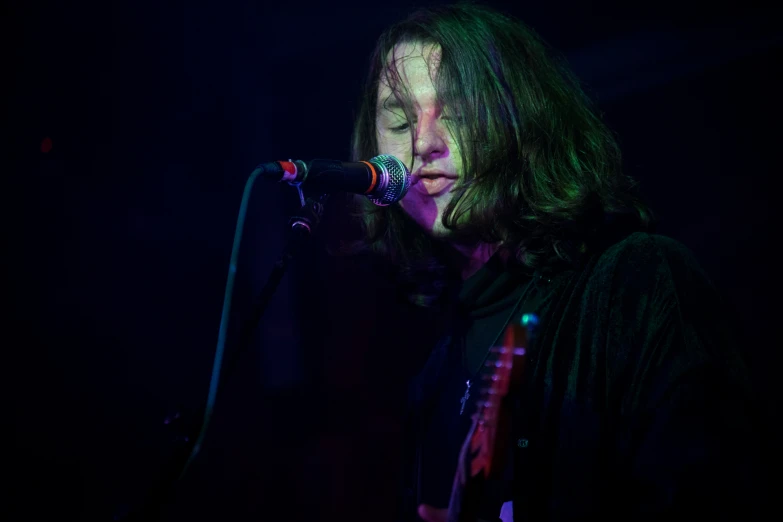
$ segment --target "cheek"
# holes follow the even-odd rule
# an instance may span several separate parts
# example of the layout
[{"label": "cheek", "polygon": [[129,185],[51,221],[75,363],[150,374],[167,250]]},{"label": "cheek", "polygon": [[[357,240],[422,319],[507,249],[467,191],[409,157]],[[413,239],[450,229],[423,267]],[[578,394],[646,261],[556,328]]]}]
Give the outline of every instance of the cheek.
[{"label": "cheek", "polygon": [[381,132],[376,135],[378,147],[378,152],[381,154],[390,154],[398,157],[404,161],[410,156],[411,146],[409,137],[406,135],[401,137],[396,135],[391,135]]}]

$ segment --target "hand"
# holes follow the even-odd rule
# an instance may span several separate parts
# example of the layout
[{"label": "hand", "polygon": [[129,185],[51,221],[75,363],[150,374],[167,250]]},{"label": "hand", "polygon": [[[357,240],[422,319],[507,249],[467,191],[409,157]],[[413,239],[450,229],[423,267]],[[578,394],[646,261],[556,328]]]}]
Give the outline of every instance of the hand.
[{"label": "hand", "polygon": [[444,508],[436,508],[426,504],[421,504],[418,508],[418,516],[426,522],[446,522],[448,515],[448,509]]}]

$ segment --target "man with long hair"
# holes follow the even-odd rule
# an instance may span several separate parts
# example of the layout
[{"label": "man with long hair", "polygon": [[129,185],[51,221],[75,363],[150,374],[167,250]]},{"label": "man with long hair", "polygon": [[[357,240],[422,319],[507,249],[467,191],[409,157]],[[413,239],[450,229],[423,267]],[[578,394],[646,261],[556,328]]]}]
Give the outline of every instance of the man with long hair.
[{"label": "man with long hair", "polygon": [[497,344],[507,324],[529,311],[540,316],[539,334],[527,360],[526,373],[514,419],[513,455],[509,455],[507,478],[486,485],[479,519],[497,520],[503,504],[513,500],[514,520],[583,520],[614,515],[623,520],[667,520],[683,516],[716,519],[745,510],[746,458],[735,446],[748,438],[749,422],[745,418],[747,390],[742,361],[729,344],[717,297],[708,279],[683,245],[653,233],[651,213],[634,194],[634,182],[621,171],[621,154],[613,136],[572,75],[533,31],[517,20],[480,5],[460,5],[420,10],[383,33],[375,49],[353,137],[354,160],[390,153],[406,162],[413,175],[413,185],[400,203],[382,208],[358,198],[366,246],[393,262],[404,294],[416,306],[441,309],[447,319],[427,360],[411,383],[399,520],[444,520],[460,449],[471,425],[472,402],[491,347]]}]

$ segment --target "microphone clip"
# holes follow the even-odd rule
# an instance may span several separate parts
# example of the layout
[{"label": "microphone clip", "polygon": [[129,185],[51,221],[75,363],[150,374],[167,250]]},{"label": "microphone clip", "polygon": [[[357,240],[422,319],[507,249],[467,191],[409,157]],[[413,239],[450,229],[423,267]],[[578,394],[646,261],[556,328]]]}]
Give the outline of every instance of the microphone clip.
[{"label": "microphone clip", "polygon": [[295,186],[300,197],[301,205],[300,209],[290,218],[288,224],[291,231],[301,234],[311,235],[320,223],[322,218],[325,204],[328,199],[328,194],[321,194],[315,195],[305,198],[299,182]]}]

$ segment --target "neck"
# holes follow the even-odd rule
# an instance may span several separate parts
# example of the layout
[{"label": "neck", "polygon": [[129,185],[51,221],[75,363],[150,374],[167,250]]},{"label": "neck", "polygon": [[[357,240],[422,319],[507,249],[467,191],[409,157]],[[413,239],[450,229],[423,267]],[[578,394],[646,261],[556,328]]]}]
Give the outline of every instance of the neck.
[{"label": "neck", "polygon": [[493,256],[500,246],[499,243],[494,244],[482,243],[466,245],[467,244],[451,243],[451,245],[457,253],[457,261],[461,274],[463,280],[467,279],[474,274]]}]

